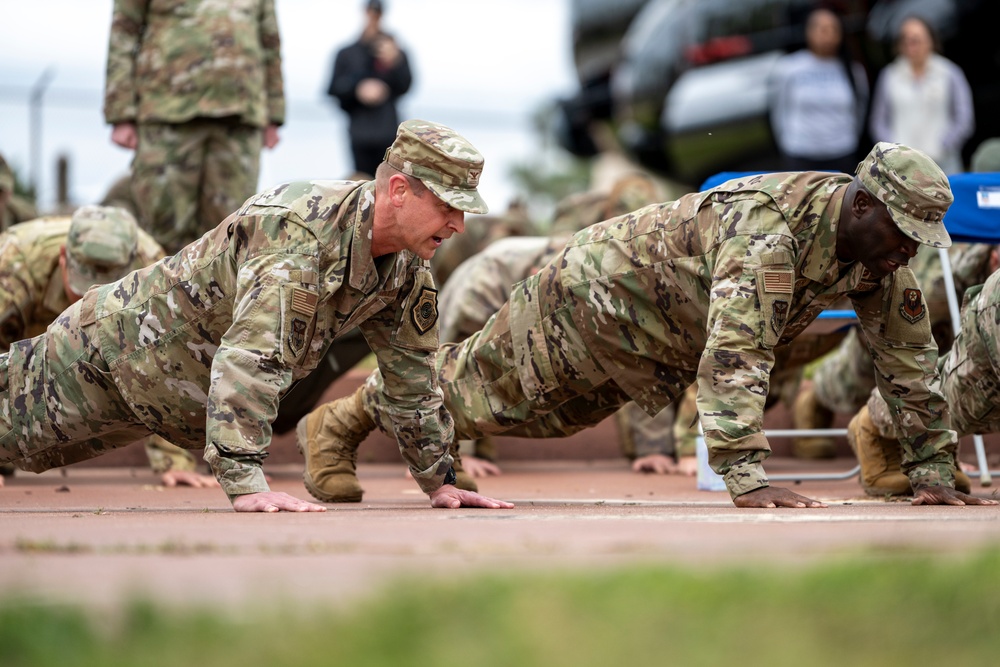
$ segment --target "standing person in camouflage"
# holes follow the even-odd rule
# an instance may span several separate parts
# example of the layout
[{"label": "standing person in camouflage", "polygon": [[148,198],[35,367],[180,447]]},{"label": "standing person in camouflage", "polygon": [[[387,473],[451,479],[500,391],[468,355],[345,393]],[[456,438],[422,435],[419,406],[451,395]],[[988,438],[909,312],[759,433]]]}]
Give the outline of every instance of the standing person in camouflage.
[{"label": "standing person in camouflage", "polygon": [[169,254],[176,252],[214,226],[257,190],[261,145],[271,148],[278,144],[278,127],[283,123],[285,110],[278,29],[273,0],[174,0],[170,2],[151,2],[147,0],[115,0],[108,52],[104,116],[113,127],[112,142],[135,152],[132,164],[132,190],[141,211],[140,221]]},{"label": "standing person in camouflage", "polygon": [[[776,348],[791,341],[825,308],[845,295],[850,297],[872,351],[881,393],[912,418],[908,424],[897,424],[903,434],[908,473],[920,503],[991,503],[954,490],[956,433],[947,428],[947,405],[933,387],[936,356],[920,291],[907,265],[921,243],[944,247],[951,243],[941,220],[953,198],[946,177],[926,155],[904,146],[881,143],[860,163],[855,176],[810,172],[750,176],[600,223],[576,234],[567,247],[533,276],[514,287],[507,303],[482,329],[459,345],[444,345],[438,357],[438,379],[460,438],[503,432],[532,437],[562,436],[595,424],[632,399],[653,415],[679,396],[690,383],[698,382],[698,405],[713,468],[722,475],[738,507],[823,507],[822,503],[769,484],[762,463],[771,451],[760,425]],[[391,414],[381,397],[383,379],[375,372],[357,393],[324,406],[323,449],[309,443],[305,474],[323,480],[325,459],[343,455],[373,428],[390,429]]]},{"label": "standing person in camouflage", "polygon": [[217,227],[184,250],[110,284],[91,289],[40,336],[15,343],[0,362],[0,462],[13,461],[34,472],[88,458],[154,432],[181,446],[205,449],[205,457],[237,511],[323,511],[324,507],[269,490],[262,468],[280,398],[294,382],[311,372],[338,335],[358,325],[375,351],[385,380],[385,409],[398,417],[396,436],[413,475],[435,507],[510,506],[451,486],[455,476],[447,449],[453,435],[453,422],[443,407],[433,368],[438,345],[436,295],[426,262],[445,239],[464,230],[463,212],[482,213],[487,208],[476,190],[484,159],[468,141],[442,125],[415,120],[403,123],[373,182],[321,181],[283,184],[253,197]]},{"label": "standing person in camouflage", "polygon": [[[42,218],[16,225],[0,236],[0,352],[6,352],[15,341],[40,334],[65,308],[79,300],[91,285],[108,283],[164,257],[163,249],[147,234],[139,229],[133,217],[124,209],[102,206],[84,206],[76,210],[72,216]],[[151,436],[146,442],[146,452],[153,470],[160,475],[165,486],[186,485],[200,487],[217,485],[215,479],[196,473],[197,462],[190,453],[169,443],[158,436]]]},{"label": "standing person in camouflage", "polygon": [[[995,271],[984,284],[966,290],[961,319],[961,329],[950,350],[939,358],[940,390],[950,410],[951,426],[960,437],[977,433],[1000,433],[1000,374],[997,370],[1000,366],[1000,272]],[[897,430],[889,403],[873,392],[868,401],[851,421],[848,427],[848,440],[857,455],[861,469],[860,482],[866,493],[873,496],[904,495],[911,492],[909,481],[901,468],[902,462]],[[971,489],[971,479],[959,471],[960,478],[956,486]],[[998,265],[995,249],[991,262],[995,270]],[[911,416],[905,412],[899,418],[905,421]]]}]

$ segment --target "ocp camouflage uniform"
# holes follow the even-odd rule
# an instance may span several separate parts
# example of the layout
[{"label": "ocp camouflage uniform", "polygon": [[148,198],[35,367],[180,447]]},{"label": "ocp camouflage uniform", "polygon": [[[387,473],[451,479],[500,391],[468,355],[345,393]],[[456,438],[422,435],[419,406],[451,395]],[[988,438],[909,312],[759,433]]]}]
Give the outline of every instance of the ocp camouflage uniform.
[{"label": "ocp camouflage uniform", "polygon": [[[875,376],[869,355],[856,329],[852,328],[843,342],[816,367],[813,377],[816,401],[830,411],[853,414],[863,406],[875,387]],[[920,285],[924,286],[931,329],[941,356],[950,349],[954,336],[939,254],[936,248],[922,247],[916,257],[911,261],[910,266]],[[992,248],[989,244],[954,244],[949,250],[956,289],[960,295],[969,286],[981,283],[988,275],[988,255]]]},{"label": "ocp camouflage uniform", "polygon": [[[951,427],[961,436],[979,433],[994,433],[1000,431],[1000,318],[1000,272],[994,272],[985,283],[966,290],[961,317],[961,329],[950,351],[939,358],[940,389],[950,409]],[[872,393],[867,403],[873,424],[882,436],[895,438],[896,431],[890,406],[878,395]],[[902,419],[908,419],[910,415],[904,414]]]},{"label": "ocp camouflage uniform", "polygon": [[385,380],[384,410],[406,424],[397,430],[402,452],[421,488],[438,489],[452,463],[442,443],[452,442],[453,431],[432,371],[438,344],[433,286],[427,264],[407,251],[372,259],[370,236],[374,211],[374,183],[330,182],[291,182],[261,193],[194,244],[119,281],[93,289],[56,319],[43,336],[15,343],[0,359],[1,415],[0,460],[26,459],[34,471],[85,459],[153,432],[187,448],[205,447],[205,456],[229,497],[269,490],[261,469],[280,395],[315,368],[333,339],[358,324],[377,355]]},{"label": "ocp camouflage uniform", "polygon": [[38,214],[35,205],[15,193],[15,175],[8,165],[2,155],[0,155],[0,232],[4,231],[14,225],[37,218]]},{"label": "ocp camouflage uniform", "polygon": [[[603,222],[582,231],[538,273],[515,286],[509,301],[481,330],[460,344],[442,346],[437,365],[439,381],[460,438],[500,432],[535,437],[570,434],[600,421],[630,399],[655,415],[697,380],[699,408],[713,467],[723,476],[733,497],[768,485],[762,464],[770,451],[761,423],[776,348],[789,343],[823,310],[845,295],[850,297],[873,352],[881,392],[911,417],[901,426],[913,485],[954,484],[955,434],[946,427],[947,408],[940,394],[929,388],[937,357],[926,318],[914,317],[925,308],[911,272],[904,267],[881,280],[873,279],[861,264],[842,265],[835,255],[838,220],[850,177],[839,174],[801,173],[752,176]],[[366,384],[364,407],[384,431],[389,428],[388,412],[379,397],[383,380],[375,372]]]},{"label": "ocp camouflage uniform", "polygon": [[[70,305],[63,283],[62,272],[59,265],[60,250],[66,243],[71,221],[69,215],[39,219],[16,225],[0,236],[0,352],[6,352],[15,341],[41,334],[51,322]],[[160,473],[170,470],[194,470],[197,465],[195,456],[155,435],[149,437],[143,445],[153,471]],[[151,264],[164,256],[163,250],[150,235],[138,229],[137,262],[141,265]]]},{"label": "ocp camouflage uniform", "polygon": [[[572,234],[599,221],[628,212],[657,200],[655,187],[649,179],[640,174],[630,174],[617,181],[610,192],[590,191],[569,196],[563,199],[556,208],[551,237],[523,236],[497,240],[458,266],[440,292],[441,343],[459,342],[479,331],[507,300],[512,286],[528,277],[546,263],[562,249]],[[630,401],[614,415],[624,455],[632,459],[657,454],[672,455],[674,451],[673,425],[674,415],[672,405],[652,418]]]},{"label": "ocp camouflage uniform", "polygon": [[273,0],[115,0],[108,54],[104,115],[109,124],[136,123],[139,143],[132,164],[132,189],[142,212],[141,222],[170,253],[175,252],[208,231],[243,203],[257,188],[263,127],[283,124],[285,114],[278,28]]}]

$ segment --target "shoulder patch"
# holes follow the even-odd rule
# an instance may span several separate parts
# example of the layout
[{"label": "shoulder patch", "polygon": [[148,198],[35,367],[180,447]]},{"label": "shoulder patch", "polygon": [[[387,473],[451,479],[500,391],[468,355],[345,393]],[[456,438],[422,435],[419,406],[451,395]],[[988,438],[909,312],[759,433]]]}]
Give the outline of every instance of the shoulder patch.
[{"label": "shoulder patch", "polygon": [[438,319],[437,298],[438,291],[428,287],[422,287],[419,295],[411,307],[410,314],[413,324],[416,329],[421,335],[425,334],[433,328]]},{"label": "shoulder patch", "polygon": [[923,318],[926,314],[926,308],[923,302],[921,290],[914,288],[905,288],[902,292],[902,301],[899,306],[901,316],[912,324]]}]

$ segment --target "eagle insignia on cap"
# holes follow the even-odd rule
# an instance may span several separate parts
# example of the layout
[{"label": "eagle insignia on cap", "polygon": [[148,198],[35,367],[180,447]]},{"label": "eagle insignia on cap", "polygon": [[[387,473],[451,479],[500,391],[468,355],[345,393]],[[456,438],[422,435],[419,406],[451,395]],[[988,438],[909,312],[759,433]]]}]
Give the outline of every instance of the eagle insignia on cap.
[{"label": "eagle insignia on cap", "polygon": [[482,172],[480,169],[468,169],[468,182],[471,187],[478,187],[479,180]]},{"label": "eagle insignia on cap", "polygon": [[900,306],[900,312],[903,318],[913,324],[922,319],[926,314],[926,310],[923,303],[920,289],[912,288],[908,288],[903,290],[902,302]]},{"label": "eagle insignia on cap", "polygon": [[437,303],[437,290],[425,287],[421,291],[420,295],[411,309],[410,313],[412,321],[417,331],[422,335],[430,331],[437,321],[438,316]]}]

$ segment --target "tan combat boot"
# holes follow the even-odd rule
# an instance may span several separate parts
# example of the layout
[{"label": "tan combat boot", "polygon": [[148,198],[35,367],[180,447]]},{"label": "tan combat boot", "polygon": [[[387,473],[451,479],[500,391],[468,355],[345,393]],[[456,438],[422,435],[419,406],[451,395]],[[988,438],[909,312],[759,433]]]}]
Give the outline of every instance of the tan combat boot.
[{"label": "tan combat boot", "polygon": [[375,428],[375,424],[364,410],[362,402],[362,387],[356,392],[313,410],[298,422],[296,432],[298,448],[305,458],[304,485],[311,495],[322,502],[361,502],[363,492],[356,476],[357,449],[362,440]]},{"label": "tan combat boot", "polygon": [[[808,385],[797,395],[793,407],[793,423],[795,429],[823,429],[832,427],[834,417],[833,412],[820,404],[816,398],[815,390],[812,385]],[[793,454],[796,458],[807,459],[830,459],[836,456],[835,440],[831,437],[801,437],[793,439]]]},{"label": "tan combat boot", "polygon": [[880,435],[871,419],[869,410],[866,404],[849,423],[847,436],[848,442],[856,455],[861,468],[860,477],[861,486],[867,494],[872,496],[899,495],[909,495],[912,491],[908,477],[901,471],[901,445],[894,439],[886,438]]},{"label": "tan combat boot", "polygon": [[453,469],[456,474],[456,481],[455,486],[460,489],[478,493],[478,486],[473,477],[464,471],[461,460],[458,440],[454,440],[448,452],[453,456]]}]

